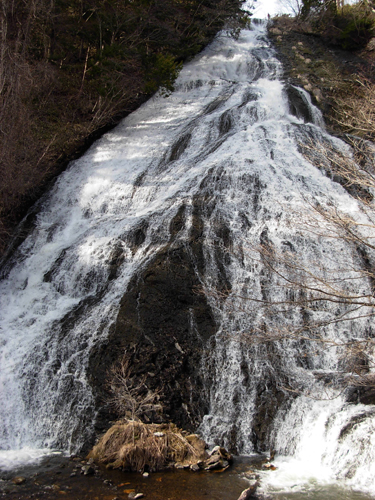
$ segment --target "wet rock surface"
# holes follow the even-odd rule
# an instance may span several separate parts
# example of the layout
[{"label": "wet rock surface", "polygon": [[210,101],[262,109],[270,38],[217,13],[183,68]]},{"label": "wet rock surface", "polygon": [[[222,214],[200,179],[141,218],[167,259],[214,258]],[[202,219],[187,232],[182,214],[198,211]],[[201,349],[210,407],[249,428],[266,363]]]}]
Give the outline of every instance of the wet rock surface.
[{"label": "wet rock surface", "polygon": [[256,498],[255,495],[258,484],[256,482],[255,484],[250,486],[250,487],[243,491],[238,500],[250,500]]},{"label": "wet rock surface", "polygon": [[256,451],[261,452],[270,448],[270,431],[272,428],[273,421],[278,411],[284,406],[288,405],[293,397],[294,396],[278,389],[276,381],[271,379],[265,380],[264,384],[260,384],[257,391],[256,404],[256,411],[254,416],[252,432],[252,438]]},{"label": "wet rock surface", "polygon": [[313,123],[313,117],[308,103],[305,96],[303,94],[299,89],[291,85],[287,85],[285,90],[288,97],[290,108],[290,112],[298,118],[300,118],[307,122]]},{"label": "wet rock surface", "polygon": [[207,341],[216,331],[216,325],[212,313],[205,297],[199,292],[200,282],[199,278],[204,269],[204,263],[202,246],[203,222],[200,213],[203,204],[203,200],[197,200],[193,213],[193,224],[187,241],[178,238],[178,234],[185,226],[185,208],[182,206],[170,224],[170,242],[157,252],[154,258],[146,264],[139,274],[133,277],[122,299],[116,323],[107,341],[92,354],[90,362],[91,382],[95,389],[100,410],[97,426],[98,431],[108,427],[108,422],[118,416],[112,414],[103,403],[108,397],[105,387],[108,370],[126,351],[131,360],[132,374],[135,378],[145,376],[145,383],[150,390],[159,392],[163,410],[162,421],[172,421],[190,431],[195,430],[208,407],[199,371],[202,351]]}]

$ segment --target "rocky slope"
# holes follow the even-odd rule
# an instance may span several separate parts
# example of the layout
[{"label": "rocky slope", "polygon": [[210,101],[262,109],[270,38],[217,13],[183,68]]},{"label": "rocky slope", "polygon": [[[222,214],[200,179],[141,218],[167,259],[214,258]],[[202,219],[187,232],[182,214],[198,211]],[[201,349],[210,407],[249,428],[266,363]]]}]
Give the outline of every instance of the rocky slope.
[{"label": "rocky slope", "polygon": [[281,16],[273,19],[269,24],[268,32],[279,57],[284,67],[286,80],[294,85],[302,87],[310,93],[312,100],[322,111],[330,132],[342,136],[349,129],[341,124],[340,100],[355,94],[361,96],[358,75],[373,82],[375,58],[375,39],[372,39],[365,49],[354,51],[344,50],[334,45],[330,45],[325,38],[311,28],[310,24],[301,22],[287,16]]}]

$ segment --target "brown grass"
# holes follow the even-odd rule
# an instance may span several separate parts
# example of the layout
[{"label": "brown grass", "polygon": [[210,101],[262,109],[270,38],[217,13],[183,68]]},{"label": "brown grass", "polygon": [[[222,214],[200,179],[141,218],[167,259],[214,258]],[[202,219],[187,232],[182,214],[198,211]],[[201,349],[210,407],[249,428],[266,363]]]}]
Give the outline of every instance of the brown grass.
[{"label": "brown grass", "polygon": [[375,138],[375,83],[359,74],[355,82],[357,85],[350,94],[335,100],[335,122],[346,132],[373,141]]},{"label": "brown grass", "polygon": [[[207,458],[204,441],[195,435],[185,436],[183,432],[173,424],[145,424],[136,421],[116,422],[87,456],[101,463],[109,465],[113,468],[121,468],[133,471],[143,471],[147,469],[151,471],[161,470],[172,464],[180,463],[187,466]],[[163,433],[163,436],[156,436],[155,433]]]}]

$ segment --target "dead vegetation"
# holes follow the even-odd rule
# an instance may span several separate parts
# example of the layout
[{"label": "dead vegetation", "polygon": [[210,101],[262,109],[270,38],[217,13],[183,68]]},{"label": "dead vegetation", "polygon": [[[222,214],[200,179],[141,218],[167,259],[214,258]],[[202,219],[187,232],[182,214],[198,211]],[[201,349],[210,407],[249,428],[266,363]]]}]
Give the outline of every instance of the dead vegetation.
[{"label": "dead vegetation", "polygon": [[118,416],[128,418],[133,421],[141,419],[148,421],[153,420],[162,412],[162,406],[159,401],[159,393],[156,391],[152,391],[146,386],[146,375],[139,378],[136,377],[133,371],[129,356],[125,352],[121,359],[112,366],[108,373],[107,387],[109,391],[110,395],[108,399],[108,404],[114,409]]},{"label": "dead vegetation", "polygon": [[173,424],[146,424],[136,421],[126,421],[117,423],[111,427],[89,454],[89,457],[100,463],[106,464],[109,468],[120,468],[132,471],[155,471],[164,469],[169,466],[176,465],[188,467],[207,458],[206,445],[196,434],[190,435],[178,428]]},{"label": "dead vegetation", "polygon": [[375,140],[375,83],[371,80],[359,74],[353,83],[353,91],[345,96],[334,98],[334,120],[344,132],[351,134],[373,141]]}]

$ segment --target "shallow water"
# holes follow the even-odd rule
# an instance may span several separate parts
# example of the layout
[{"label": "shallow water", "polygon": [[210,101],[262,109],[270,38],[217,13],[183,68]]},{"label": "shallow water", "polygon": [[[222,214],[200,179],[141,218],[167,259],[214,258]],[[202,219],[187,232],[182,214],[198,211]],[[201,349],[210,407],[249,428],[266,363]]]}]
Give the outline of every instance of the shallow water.
[{"label": "shallow water", "polygon": [[[278,475],[278,471],[263,471],[261,463],[264,457],[258,455],[235,457],[234,464],[225,472],[195,472],[180,470],[152,473],[146,478],[140,474],[108,470],[103,467],[97,467],[95,475],[85,476],[80,473],[81,466],[88,462],[81,457],[71,458],[56,454],[42,459],[40,464],[20,467],[15,470],[0,472],[0,494],[6,495],[7,499],[17,499],[42,498],[46,500],[61,498],[68,500],[125,500],[131,491],[142,492],[147,500],[237,500],[243,490],[249,488],[249,480],[245,477],[253,472],[260,475],[259,498],[273,500],[375,500],[372,496],[333,484],[322,485],[312,478],[303,485],[299,484],[284,486],[288,491],[280,492],[272,479]],[[25,484],[15,486],[11,480],[17,476],[22,476],[26,478]],[[290,474],[294,472],[291,466]],[[266,486],[272,483],[272,487]]]},{"label": "shallow water", "polygon": [[[69,500],[91,500],[95,499],[106,500],[111,500],[115,498],[119,500],[127,499],[130,491],[142,492],[148,500],[236,500],[244,489],[248,488],[248,482],[243,475],[251,469],[254,461],[259,461],[259,457],[237,457],[234,464],[228,471],[215,473],[183,471],[176,470],[149,474],[149,477],[144,477],[140,474],[106,470],[104,467],[98,468],[96,474],[91,476],[81,475],[79,468],[76,476],[70,477],[76,467],[81,467],[87,461],[80,459],[71,460],[61,456],[53,456],[43,459],[39,465],[20,468],[11,472],[1,473],[0,491],[7,492],[6,498],[16,499],[25,499],[42,496],[46,499],[65,498]],[[14,486],[11,479],[17,476],[22,476],[26,478],[25,484],[18,486]]]},{"label": "shallow water", "polygon": [[272,497],[275,500],[303,500],[307,499],[312,500],[368,500],[372,499],[375,497],[368,496],[360,492],[353,491],[349,491],[343,487],[344,488],[340,488],[334,485],[330,487],[320,487],[317,485],[315,489],[306,492],[284,493],[273,494]]}]

